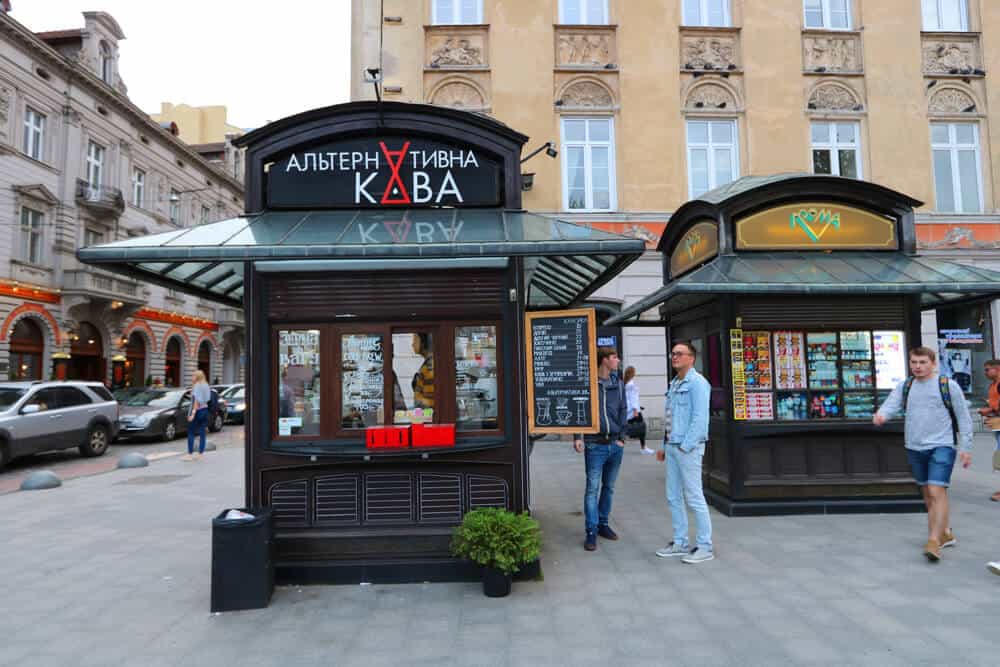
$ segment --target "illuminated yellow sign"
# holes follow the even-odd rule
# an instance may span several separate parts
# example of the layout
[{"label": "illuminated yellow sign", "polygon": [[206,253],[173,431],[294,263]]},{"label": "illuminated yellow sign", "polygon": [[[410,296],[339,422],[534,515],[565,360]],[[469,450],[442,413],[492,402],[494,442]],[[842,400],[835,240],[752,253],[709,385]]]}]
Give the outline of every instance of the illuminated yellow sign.
[{"label": "illuminated yellow sign", "polygon": [[736,222],[736,249],[756,250],[767,249],[800,249],[804,250],[849,249],[890,250],[898,248],[895,221],[860,209],[831,203],[808,202],[781,206],[765,210]]},{"label": "illuminated yellow sign", "polygon": [[706,221],[695,224],[683,235],[671,254],[670,265],[671,277],[675,278],[718,254],[718,231],[715,223]]}]

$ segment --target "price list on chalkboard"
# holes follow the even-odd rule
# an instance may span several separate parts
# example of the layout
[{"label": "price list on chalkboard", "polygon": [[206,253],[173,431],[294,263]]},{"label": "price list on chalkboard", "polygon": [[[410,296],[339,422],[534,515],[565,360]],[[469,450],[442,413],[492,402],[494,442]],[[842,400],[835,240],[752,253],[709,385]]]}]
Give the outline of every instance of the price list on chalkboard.
[{"label": "price list on chalkboard", "polygon": [[597,428],[596,411],[595,325],[592,309],[528,313],[529,375],[529,406],[530,428],[535,433],[556,432],[595,432]]}]

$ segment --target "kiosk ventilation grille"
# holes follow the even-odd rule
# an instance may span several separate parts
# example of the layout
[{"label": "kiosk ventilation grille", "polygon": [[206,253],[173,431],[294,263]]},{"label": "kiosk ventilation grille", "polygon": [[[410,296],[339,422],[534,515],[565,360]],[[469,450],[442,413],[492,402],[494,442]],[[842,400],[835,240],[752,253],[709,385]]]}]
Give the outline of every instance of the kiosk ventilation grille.
[{"label": "kiosk ventilation grille", "polygon": [[413,514],[413,498],[411,474],[373,474],[365,476],[365,523],[412,523],[414,519]]},{"label": "kiosk ventilation grille", "polygon": [[307,480],[302,480],[275,483],[270,489],[270,505],[272,509],[275,522],[278,525],[298,524],[303,525],[307,523]]},{"label": "kiosk ventilation grille", "polygon": [[317,524],[331,524],[335,525],[356,524],[360,523],[360,507],[359,476],[355,474],[348,474],[316,478],[315,483],[315,520]]},{"label": "kiosk ventilation grille", "polygon": [[508,508],[508,488],[506,480],[496,477],[469,475],[467,480],[469,496],[469,509],[475,509],[481,507],[487,507]]},{"label": "kiosk ventilation grille", "polygon": [[906,311],[904,298],[878,298],[869,296],[864,298],[837,298],[815,299],[780,298],[765,300],[738,297],[736,307],[737,315],[742,317],[743,329],[763,328],[767,329],[788,328],[811,329],[828,327],[846,331],[851,328],[897,329],[905,327]]},{"label": "kiosk ventilation grille", "polygon": [[462,519],[461,475],[419,474],[419,522],[424,523],[460,523]]}]

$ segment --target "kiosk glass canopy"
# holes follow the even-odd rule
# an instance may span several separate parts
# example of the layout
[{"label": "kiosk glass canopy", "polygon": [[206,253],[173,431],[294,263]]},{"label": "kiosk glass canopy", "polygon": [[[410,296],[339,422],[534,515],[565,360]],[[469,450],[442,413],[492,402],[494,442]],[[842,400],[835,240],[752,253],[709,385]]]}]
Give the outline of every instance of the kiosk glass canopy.
[{"label": "kiosk glass canopy", "polygon": [[243,298],[243,262],[296,260],[296,270],[309,269],[309,261],[330,270],[332,260],[353,260],[352,266],[364,271],[369,260],[371,270],[384,269],[391,261],[436,260],[445,268],[451,263],[467,265],[470,260],[492,260],[517,256],[529,257],[524,267],[529,307],[569,306],[581,301],[640,256],[645,249],[644,241],[535,214],[495,209],[417,209],[268,212],[78,250],[79,259],[89,264],[104,265],[137,278],[238,306]]}]

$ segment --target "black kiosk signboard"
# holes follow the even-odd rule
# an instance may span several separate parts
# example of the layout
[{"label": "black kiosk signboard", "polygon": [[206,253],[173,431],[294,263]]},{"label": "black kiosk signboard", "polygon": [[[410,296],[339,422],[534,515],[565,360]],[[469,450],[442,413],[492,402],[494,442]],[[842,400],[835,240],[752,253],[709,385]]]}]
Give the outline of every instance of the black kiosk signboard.
[{"label": "black kiosk signboard", "polygon": [[577,309],[562,311],[541,311],[527,314],[527,340],[529,345],[527,353],[529,430],[534,433],[596,433],[598,429],[598,416],[596,358],[596,322],[594,309]]},{"label": "black kiosk signboard", "polygon": [[[529,510],[529,439],[526,313],[574,308],[644,252],[644,242],[521,211],[520,158],[527,137],[486,116],[439,107],[385,102],[358,102],[311,111],[270,124],[237,140],[247,150],[245,217],[79,250],[80,260],[243,309],[246,331],[246,506],[272,508],[276,574],[278,582],[429,581],[479,577],[477,569],[449,555],[450,535],[465,513],[479,507]],[[584,392],[567,397],[574,425],[579,405],[586,422],[593,425],[593,406]],[[581,328],[581,364],[592,360],[593,316]],[[559,398],[553,394],[552,421],[565,419]],[[564,364],[559,352],[552,349],[551,369]]]}]

